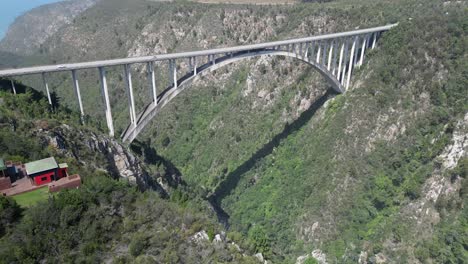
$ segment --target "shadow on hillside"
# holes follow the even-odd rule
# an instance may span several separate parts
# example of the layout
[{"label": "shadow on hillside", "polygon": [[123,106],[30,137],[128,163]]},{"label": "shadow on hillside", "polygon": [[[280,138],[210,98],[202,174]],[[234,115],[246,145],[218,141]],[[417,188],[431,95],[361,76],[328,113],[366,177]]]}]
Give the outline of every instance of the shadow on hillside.
[{"label": "shadow on hillside", "polygon": [[142,142],[135,139],[130,146],[133,152],[139,155],[143,159],[146,164],[155,165],[160,166],[161,164],[164,168],[165,179],[170,187],[175,188],[180,185],[185,185],[185,183],[182,179],[182,175],[179,169],[170,161],[163,157],[158,154],[155,149],[151,147],[151,142]]},{"label": "shadow on hillside", "polygon": [[286,124],[282,132],[278,134],[255,153],[246,161],[236,169],[227,175],[224,181],[223,180],[213,194],[206,198],[213,207],[213,209],[217,212],[218,220],[226,226],[228,225],[229,215],[220,207],[220,202],[236,188],[240,180],[242,175],[252,169],[258,161],[272,153],[274,148],[278,147],[281,141],[304,126],[324,104],[327,100],[332,98],[337,94],[333,89],[328,89],[326,93],[319,98],[291,124]]}]

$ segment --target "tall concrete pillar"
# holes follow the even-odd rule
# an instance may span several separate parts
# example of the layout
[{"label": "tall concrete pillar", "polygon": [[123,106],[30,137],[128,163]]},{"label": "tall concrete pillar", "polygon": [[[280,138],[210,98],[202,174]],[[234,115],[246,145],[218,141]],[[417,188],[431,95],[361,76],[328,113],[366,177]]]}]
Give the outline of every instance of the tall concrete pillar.
[{"label": "tall concrete pillar", "polygon": [[373,35],[372,49],[374,49],[376,45],[377,33],[378,32],[374,32]]},{"label": "tall concrete pillar", "polygon": [[169,87],[173,85],[174,84],[173,81],[173,62],[172,60],[168,60],[168,80],[169,84],[168,85]]},{"label": "tall concrete pillar", "polygon": [[327,68],[329,72],[331,69],[332,58],[333,56],[334,41],[333,40],[330,46],[328,57],[328,63]]},{"label": "tall concrete pillar", "polygon": [[149,84],[151,88],[153,100],[153,103],[156,107],[157,103],[157,92],[155,76],[154,69],[155,67],[154,62],[148,62],[147,65],[147,71]]},{"label": "tall concrete pillar", "polygon": [[[337,61],[337,53],[339,52],[335,51],[333,54],[332,69],[332,75],[335,75],[336,71]],[[334,46],[337,51],[339,45],[338,41],[334,41]]]},{"label": "tall concrete pillar", "polygon": [[[189,67],[189,72],[193,72],[193,57],[189,57],[188,61]],[[226,55],[227,57],[227,54]]]},{"label": "tall concrete pillar", "polygon": [[45,73],[42,73],[42,77],[44,86],[47,94],[49,104],[52,105],[52,102],[50,93],[48,84],[47,80],[46,75]]},{"label": "tall concrete pillar", "polygon": [[338,71],[336,76],[339,81],[340,79],[342,67],[343,57],[344,54],[345,40],[343,40],[340,51],[340,54],[338,67]]},{"label": "tall concrete pillar", "polygon": [[16,95],[16,90],[15,85],[13,80],[11,80],[11,85],[13,94]]},{"label": "tall concrete pillar", "polygon": [[173,68],[172,66],[173,72],[173,78],[174,88],[177,88],[178,87],[177,78],[177,68],[176,61],[174,60],[172,60]]},{"label": "tall concrete pillar", "polygon": [[300,43],[299,46],[299,55],[298,53],[299,56],[297,57],[303,58],[303,43]]},{"label": "tall concrete pillar", "polygon": [[359,44],[359,38],[360,40],[359,36],[356,36],[355,41],[356,44],[355,45],[354,53],[353,58],[353,68],[357,65],[357,61],[359,48],[357,45]]},{"label": "tall concrete pillar", "polygon": [[310,46],[310,42],[306,42],[306,45],[304,53],[304,60],[308,60],[309,50]]},{"label": "tall concrete pillar", "polygon": [[316,43],[317,42],[313,41],[311,47],[310,55],[309,58],[309,62],[313,61],[315,58],[314,59],[315,53],[315,49]]},{"label": "tall concrete pillar", "polygon": [[194,73],[194,76],[197,75],[197,57],[193,57],[194,68],[194,72],[193,70]]},{"label": "tall concrete pillar", "polygon": [[346,70],[347,69],[346,67],[348,60],[348,58],[349,40],[346,40],[344,52],[344,56],[343,65],[342,75],[340,79],[341,80],[341,84],[344,85]]},{"label": "tall concrete pillar", "polygon": [[360,57],[358,64],[358,67],[362,66],[364,58],[364,56],[366,48],[368,41],[367,43],[369,36],[365,36],[363,39],[361,50]]},{"label": "tall concrete pillar", "polygon": [[124,64],[124,71],[125,75],[127,92],[128,98],[129,110],[131,123],[135,126],[136,126],[136,117],[134,99],[133,91],[132,78],[130,65],[126,64],[125,66]]},{"label": "tall concrete pillar", "polygon": [[101,93],[103,97],[105,105],[105,109],[107,124],[109,130],[109,134],[112,138],[114,135],[114,129],[113,125],[111,109],[108,92],[105,69],[103,67],[99,67],[100,76],[101,82]]},{"label": "tall concrete pillar", "polygon": [[322,58],[321,65],[326,65],[327,57],[326,58],[327,54],[328,46],[328,41],[326,40],[322,42],[322,56],[321,54]]},{"label": "tall concrete pillar", "polygon": [[350,54],[351,57],[350,57],[348,69],[348,74],[345,89],[347,90],[349,87],[351,76],[354,64],[354,60],[356,47],[357,37],[356,37],[353,42]]},{"label": "tall concrete pillar", "polygon": [[72,76],[74,88],[75,94],[78,100],[82,122],[84,121],[83,119],[84,115],[84,111],[83,107],[82,102],[80,91],[79,84],[76,72],[76,70],[72,70]]},{"label": "tall concrete pillar", "polygon": [[319,41],[317,44],[318,48],[317,52],[316,61],[317,65],[320,61],[321,49],[321,44]]}]

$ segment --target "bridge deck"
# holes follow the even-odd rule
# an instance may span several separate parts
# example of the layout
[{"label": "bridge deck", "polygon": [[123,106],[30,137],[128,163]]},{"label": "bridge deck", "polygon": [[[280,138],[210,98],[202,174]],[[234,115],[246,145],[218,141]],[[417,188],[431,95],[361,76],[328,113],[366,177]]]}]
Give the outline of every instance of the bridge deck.
[{"label": "bridge deck", "polygon": [[362,34],[384,31],[396,26],[398,24],[390,24],[390,25],[338,33],[329,34],[317,36],[270,42],[255,44],[213,49],[198,51],[174,53],[140,57],[106,60],[68,64],[39,66],[17,69],[0,70],[0,77],[4,77],[25,75],[52,72],[66,71],[84,69],[139,63],[145,63],[149,62],[194,57],[230,53],[267,48],[278,46],[294,44],[322,40],[341,38]]}]

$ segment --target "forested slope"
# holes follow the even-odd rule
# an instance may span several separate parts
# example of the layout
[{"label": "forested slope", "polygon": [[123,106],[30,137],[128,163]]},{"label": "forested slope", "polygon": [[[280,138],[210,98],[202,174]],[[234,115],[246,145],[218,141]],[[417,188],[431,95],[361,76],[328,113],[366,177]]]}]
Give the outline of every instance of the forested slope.
[{"label": "forested slope", "polygon": [[[349,91],[342,95],[332,94],[324,81],[313,69],[293,60],[265,57],[240,62],[198,79],[160,113],[132,147],[135,151],[143,146],[151,148],[152,153],[169,161],[186,185],[176,192],[186,206],[203,209],[207,199],[225,211],[231,230],[248,239],[255,252],[260,252],[274,263],[291,263],[312,256],[324,263],[378,263],[462,263],[467,256],[466,187],[468,134],[467,52],[467,7],[463,1],[339,1],[281,6],[207,5],[188,3],[165,3],[113,1],[103,0],[76,18],[74,23],[61,29],[44,43],[42,52],[53,63],[145,55],[241,44],[335,32],[399,22],[399,26],[384,34],[375,49],[367,55],[364,66],[355,72]],[[114,116],[119,132],[129,123],[121,68],[111,68],[109,81]],[[86,113],[102,112],[96,71],[85,71],[80,74]],[[75,109],[70,75],[57,75],[51,85],[62,99]],[[133,68],[139,110],[150,100],[143,67],[139,64]],[[158,86],[165,87],[167,80],[167,65],[158,65]],[[150,171],[159,169],[150,162],[146,165]],[[23,81],[33,84],[39,82],[31,77]],[[91,120],[103,120],[102,114],[96,114]],[[147,161],[146,151],[136,151]],[[187,69],[182,65],[180,73]]]}]

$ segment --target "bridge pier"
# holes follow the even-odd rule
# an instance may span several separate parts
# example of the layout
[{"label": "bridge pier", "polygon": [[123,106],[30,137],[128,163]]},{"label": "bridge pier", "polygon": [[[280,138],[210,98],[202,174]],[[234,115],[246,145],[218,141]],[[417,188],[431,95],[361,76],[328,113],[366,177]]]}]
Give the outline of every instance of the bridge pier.
[{"label": "bridge pier", "polygon": [[109,136],[112,137],[114,136],[114,129],[112,117],[111,108],[109,99],[107,83],[106,78],[106,73],[104,68],[99,66],[99,70],[101,82],[101,92],[104,99],[105,107],[105,111],[107,124],[109,131]]},{"label": "bridge pier", "polygon": [[81,95],[79,86],[79,82],[78,82],[76,70],[72,70],[72,76],[74,88],[75,94],[78,100],[79,107],[81,116],[81,120],[83,124],[84,122],[84,111],[82,103]]},{"label": "bridge pier", "polygon": [[323,41],[322,44],[322,56],[321,54],[322,58],[321,60],[322,62],[320,63],[326,67],[327,56],[328,42],[329,41]]},{"label": "bridge pier", "polygon": [[334,53],[333,52],[332,65],[332,75],[334,75],[335,76],[337,60],[337,52],[338,54],[337,50],[339,45],[338,41],[334,41],[334,49],[336,49]]},{"label": "bridge pier", "polygon": [[311,44],[312,45],[310,54],[309,58],[309,62],[313,61],[314,60],[315,52],[315,46],[316,44],[314,40]]},{"label": "bridge pier", "polygon": [[317,44],[318,47],[316,59],[316,63],[318,64],[320,60],[321,50],[321,44],[319,41]]},{"label": "bridge pier", "polygon": [[353,59],[353,69],[354,69],[357,63],[357,60],[359,48],[358,43],[359,45],[359,40],[360,40],[359,36],[357,36],[355,42],[356,43],[355,46],[354,54]]},{"label": "bridge pier", "polygon": [[149,84],[151,88],[153,100],[154,107],[155,106],[157,105],[157,90],[155,77],[154,68],[154,62],[148,62],[147,65],[147,71]]},{"label": "bridge pier", "polygon": [[345,40],[343,40],[341,44],[340,54],[338,67],[338,71],[336,76],[339,81],[340,79],[340,78],[342,67],[343,58],[344,52]]},{"label": "bridge pier", "polygon": [[136,117],[134,100],[133,89],[132,80],[131,69],[129,64],[125,64],[127,65],[124,65],[124,72],[126,81],[126,85],[127,91],[130,116],[131,123],[135,126],[136,124]]},{"label": "bridge pier", "polygon": [[45,73],[42,73],[43,84],[45,88],[47,95],[49,104],[52,106],[52,102],[50,93],[48,84],[47,80],[46,75]]},{"label": "bridge pier", "polygon": [[348,61],[348,59],[349,39],[348,39],[346,40],[345,41],[344,57],[343,66],[342,75],[340,79],[342,85],[344,86],[345,75],[346,73],[347,68],[346,65]]},{"label": "bridge pier", "polygon": [[363,63],[364,57],[365,52],[369,37],[369,35],[368,35],[363,38],[363,42],[362,44],[360,58],[358,63],[358,67],[361,67]]},{"label": "bridge pier", "polygon": [[349,85],[354,64],[354,59],[355,53],[354,55],[356,48],[355,50],[357,39],[357,37],[356,37],[353,42],[350,54],[350,57],[348,70],[348,74],[345,89],[346,87],[346,91],[349,87]]},{"label": "bridge pier", "polygon": [[176,61],[174,60],[172,60],[172,67],[173,73],[172,71],[173,76],[173,80],[174,88],[176,89],[178,87],[177,78],[177,68]]},{"label": "bridge pier", "polygon": [[331,69],[332,56],[333,56],[334,41],[331,42],[333,43],[331,43],[329,52],[328,57],[328,61],[327,68],[329,72]]},{"label": "bridge pier", "polygon": [[16,95],[16,90],[15,85],[13,80],[11,80],[11,85],[13,94]]},{"label": "bridge pier", "polygon": [[373,35],[372,49],[374,49],[376,45],[377,33],[378,32],[374,32]]}]

